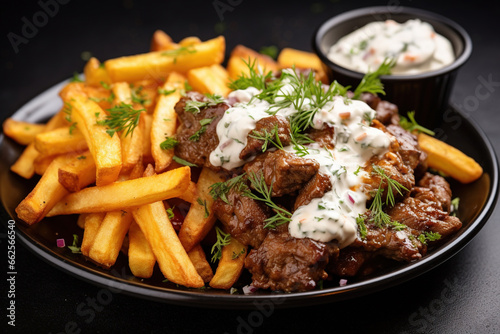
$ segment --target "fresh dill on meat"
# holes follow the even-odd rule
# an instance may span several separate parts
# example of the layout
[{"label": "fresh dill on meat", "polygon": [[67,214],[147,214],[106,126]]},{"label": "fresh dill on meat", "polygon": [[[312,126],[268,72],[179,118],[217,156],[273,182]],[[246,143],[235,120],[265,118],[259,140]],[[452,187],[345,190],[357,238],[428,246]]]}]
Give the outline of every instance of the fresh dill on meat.
[{"label": "fresh dill on meat", "polygon": [[410,132],[416,131],[425,133],[429,135],[434,136],[435,132],[422,126],[417,123],[414,117],[415,111],[411,111],[407,113],[407,117],[403,116],[400,116],[400,126],[404,129]]}]

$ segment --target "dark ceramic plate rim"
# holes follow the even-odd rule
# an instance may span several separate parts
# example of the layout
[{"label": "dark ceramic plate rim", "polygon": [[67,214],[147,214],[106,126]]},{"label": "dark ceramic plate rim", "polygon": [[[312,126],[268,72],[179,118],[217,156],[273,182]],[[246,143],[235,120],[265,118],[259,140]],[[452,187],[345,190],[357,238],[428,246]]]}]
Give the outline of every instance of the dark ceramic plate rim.
[{"label": "dark ceramic plate rim", "polygon": [[460,67],[468,60],[472,51],[472,41],[466,30],[454,21],[444,16],[426,10],[410,7],[399,7],[397,12],[391,13],[387,6],[374,6],[372,7],[364,7],[339,14],[323,22],[315,31],[313,41],[313,48],[322,61],[339,72],[349,76],[361,79],[366,74],[340,66],[329,59],[321,47],[321,42],[324,35],[337,24],[373,13],[381,14],[386,13],[396,16],[403,14],[413,14],[424,20],[429,19],[439,21],[447,25],[454,30],[463,38],[464,48],[459,57],[451,64],[440,69],[435,70],[418,74],[393,76],[389,75],[380,76],[383,81],[396,81],[423,79],[434,77],[451,72]]},{"label": "dark ceramic plate rim", "polygon": [[[335,287],[312,291],[286,294],[272,293],[253,295],[210,294],[200,290],[188,289],[159,288],[142,283],[134,282],[97,271],[91,263],[84,265],[74,262],[69,258],[56,253],[45,245],[41,244],[28,235],[16,228],[17,236],[23,245],[46,262],[67,273],[96,285],[109,289],[113,292],[121,293],[152,300],[188,306],[214,307],[221,308],[245,308],[254,307],[254,301],[270,300],[277,306],[286,307],[310,305],[344,300],[358,297],[405,282],[426,272],[447,260],[468,244],[484,225],[492,212],[498,196],[498,162],[493,148],[488,138],[475,122],[457,111],[460,116],[471,128],[481,140],[489,155],[492,165],[492,172],[490,176],[490,193],[482,209],[466,230],[446,245],[420,260],[388,273],[356,283],[349,284],[343,287]],[[32,106],[39,105],[42,109],[50,106],[50,101],[57,100],[57,92],[67,81],[54,86],[40,94],[27,103],[14,114],[15,118],[23,118],[34,122],[37,112],[31,114]],[[2,216],[16,220],[8,214],[6,209],[2,204]],[[0,135],[0,145],[3,145],[4,135]]]}]

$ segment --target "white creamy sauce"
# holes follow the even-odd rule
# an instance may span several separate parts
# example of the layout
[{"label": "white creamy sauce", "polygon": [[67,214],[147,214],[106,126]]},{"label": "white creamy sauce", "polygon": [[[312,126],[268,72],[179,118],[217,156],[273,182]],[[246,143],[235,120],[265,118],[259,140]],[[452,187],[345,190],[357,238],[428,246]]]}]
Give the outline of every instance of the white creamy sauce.
[{"label": "white creamy sauce", "polygon": [[401,24],[391,20],[383,22],[373,22],[343,37],[329,49],[328,58],[339,65],[352,70],[364,73],[375,71],[386,57],[396,59],[396,65],[391,72],[396,75],[417,74],[434,70],[444,67],[452,63],[455,58],[453,48],[449,40],[435,32],[432,26],[428,23],[415,19]]},{"label": "white creamy sauce", "polygon": [[[366,197],[361,188],[361,177],[367,173],[361,170],[372,156],[384,154],[390,145],[391,137],[380,130],[369,126],[370,122],[375,116],[375,111],[362,101],[352,100],[338,96],[326,104],[316,114],[313,120],[314,128],[320,129],[327,125],[334,128],[334,150],[322,148],[316,143],[306,145],[308,154],[303,157],[316,160],[320,165],[320,172],[329,177],[333,188],[321,198],[314,199],[308,204],[300,207],[292,214],[289,231],[292,236],[299,238],[307,237],[324,242],[336,240],[341,248],[346,247],[355,240],[357,228],[356,218],[366,211]],[[256,121],[269,116],[268,110],[273,110],[273,105],[253,97],[259,92],[253,88],[231,93],[241,102],[228,109],[217,125],[217,131],[220,145],[210,154],[210,162],[214,165],[230,169],[241,166],[247,162],[240,159],[239,155],[246,144],[248,135],[255,127]],[[278,115],[289,117],[298,111],[291,107],[275,110]],[[280,91],[285,94],[293,91],[289,84],[285,84]],[[304,109],[310,108],[310,101],[306,100],[302,107]],[[295,152],[291,145],[284,149],[290,152]]]}]

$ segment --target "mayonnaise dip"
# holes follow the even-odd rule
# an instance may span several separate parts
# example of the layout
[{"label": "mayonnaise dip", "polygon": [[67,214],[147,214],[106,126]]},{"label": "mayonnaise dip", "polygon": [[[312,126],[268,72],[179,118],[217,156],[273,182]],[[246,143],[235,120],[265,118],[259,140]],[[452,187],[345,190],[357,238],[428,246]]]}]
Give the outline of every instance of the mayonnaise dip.
[{"label": "mayonnaise dip", "polygon": [[414,19],[401,24],[391,20],[370,23],[341,38],[329,49],[328,58],[333,62],[348,69],[364,73],[375,71],[386,58],[396,59],[396,65],[391,71],[393,75],[405,75],[418,74],[439,69],[451,64],[455,59],[453,48],[449,40],[435,32],[431,24]]}]

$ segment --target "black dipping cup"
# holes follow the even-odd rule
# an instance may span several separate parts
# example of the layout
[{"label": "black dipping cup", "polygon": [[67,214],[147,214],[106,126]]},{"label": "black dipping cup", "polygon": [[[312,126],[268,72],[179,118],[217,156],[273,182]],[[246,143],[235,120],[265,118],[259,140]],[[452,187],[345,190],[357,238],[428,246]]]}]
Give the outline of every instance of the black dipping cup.
[{"label": "black dipping cup", "polygon": [[383,98],[397,105],[402,115],[414,110],[416,119],[420,124],[429,128],[438,127],[442,121],[442,116],[448,105],[449,99],[458,70],[469,59],[472,49],[472,42],[466,31],[456,23],[440,15],[420,9],[405,7],[380,6],[378,7],[368,7],[346,12],[336,16],[324,22],[316,31],[313,41],[313,48],[324,64],[331,80],[336,80],[341,84],[345,86],[349,85],[354,88],[358,85],[364,74],[341,67],[330,60],[327,56],[330,47],[342,37],[356,30],[373,21],[384,21],[390,19],[402,23],[410,19],[419,19],[432,25],[435,31],[449,40],[453,47],[456,59],[452,64],[437,70],[414,75],[389,75],[381,77],[386,94]]}]

